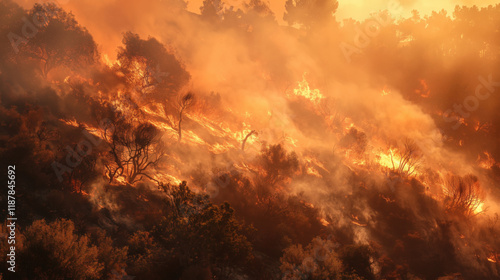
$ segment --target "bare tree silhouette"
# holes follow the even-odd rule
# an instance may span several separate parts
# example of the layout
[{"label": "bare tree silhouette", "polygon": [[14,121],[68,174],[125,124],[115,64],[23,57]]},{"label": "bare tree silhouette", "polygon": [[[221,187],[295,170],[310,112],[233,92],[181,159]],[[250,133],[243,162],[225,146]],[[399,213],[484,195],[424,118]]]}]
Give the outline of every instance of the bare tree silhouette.
[{"label": "bare tree silhouette", "polygon": [[144,177],[155,180],[146,172],[148,168],[156,166],[165,155],[164,148],[160,132],[155,126],[149,123],[140,123],[137,125],[130,124],[122,120],[115,123],[114,129],[105,129],[103,132],[103,138],[109,143],[110,149],[109,153],[111,158],[105,165],[108,171],[108,175],[111,183],[116,177],[124,176],[130,185],[140,180]]},{"label": "bare tree silhouette", "polygon": [[393,154],[391,152],[391,160],[394,171],[401,174],[405,174],[409,176],[415,172],[419,166],[422,158],[422,153],[420,149],[413,139],[406,138],[403,143],[403,148],[399,149],[397,155],[399,159],[399,163],[395,163]]},{"label": "bare tree silhouette", "polygon": [[182,138],[182,128],[181,126],[183,118],[183,114],[185,110],[193,104],[194,100],[194,94],[190,93],[188,93],[182,97],[179,102],[179,113],[178,132],[178,142],[180,142]]},{"label": "bare tree silhouette", "polygon": [[459,213],[468,216],[474,215],[479,206],[481,205],[482,201],[480,198],[480,186],[477,177],[470,174],[463,177],[455,175],[450,175],[446,182],[447,196],[445,202],[446,207],[449,212]]},{"label": "bare tree silhouette", "polygon": [[250,136],[255,135],[253,134],[257,134],[257,131],[255,130],[253,130],[249,132],[244,139],[242,143],[242,148],[241,146],[242,151],[244,151],[246,142]]}]

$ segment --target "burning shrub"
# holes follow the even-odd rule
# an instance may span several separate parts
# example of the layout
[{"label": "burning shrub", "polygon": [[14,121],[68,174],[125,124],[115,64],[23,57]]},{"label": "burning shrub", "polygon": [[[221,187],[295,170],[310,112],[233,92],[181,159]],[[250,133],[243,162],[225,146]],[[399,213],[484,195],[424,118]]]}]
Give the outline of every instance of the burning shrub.
[{"label": "burning shrub", "polygon": [[455,175],[450,175],[446,183],[447,197],[445,200],[446,207],[449,212],[458,214],[466,216],[470,216],[476,213],[482,202],[480,198],[480,186],[477,177],[469,174],[463,177]]},{"label": "burning shrub", "polygon": [[109,157],[105,166],[107,170],[107,174],[111,183],[115,178],[124,177],[130,185],[146,177],[154,180],[155,179],[147,173],[147,170],[157,165],[165,154],[160,132],[154,125],[146,122],[135,124],[122,120],[116,120],[113,127],[103,130],[103,138],[109,143]]},{"label": "burning shrub", "polygon": [[131,31],[124,34],[123,41],[124,47],[120,47],[117,57],[120,62],[121,69],[126,76],[130,85],[144,95],[151,94],[149,97],[155,100],[163,100],[166,96],[167,98],[178,91],[183,85],[189,81],[190,75],[176,57],[162,44],[156,39],[151,37],[146,40],[140,38],[138,34],[133,34]]},{"label": "burning shrub", "polygon": [[393,155],[391,151],[391,159],[393,170],[401,174],[404,174],[410,176],[416,171],[418,167],[422,157],[422,153],[415,141],[407,138],[403,143],[403,147],[398,148],[398,152],[396,155],[396,160]]}]

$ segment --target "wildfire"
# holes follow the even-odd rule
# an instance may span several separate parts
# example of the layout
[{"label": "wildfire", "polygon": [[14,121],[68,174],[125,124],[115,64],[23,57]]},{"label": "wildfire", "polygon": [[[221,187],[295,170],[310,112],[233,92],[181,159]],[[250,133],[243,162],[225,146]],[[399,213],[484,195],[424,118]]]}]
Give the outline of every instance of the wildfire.
[{"label": "wildfire", "polygon": [[108,54],[103,54],[102,58],[104,63],[109,67],[111,68],[112,67],[116,65],[120,66],[120,62],[115,60],[116,61],[112,61],[109,57]]},{"label": "wildfire", "polygon": [[195,143],[200,145],[204,145],[205,143],[205,141],[201,138],[194,132],[192,130],[188,130],[184,132],[186,140],[187,139],[189,139],[190,142]]},{"label": "wildfire", "polygon": [[483,212],[484,211],[483,206],[484,208],[484,202],[479,200],[475,200],[477,201],[477,207],[473,209],[474,214],[477,215]]},{"label": "wildfire", "polygon": [[310,165],[314,165],[320,168],[325,171],[325,172],[330,173],[325,167],[323,163],[317,159],[313,157],[309,156],[304,156],[304,158],[307,164]]},{"label": "wildfire", "polygon": [[489,122],[485,122],[483,123],[479,121],[475,121],[474,128],[474,129],[477,133],[478,131],[489,132],[490,126],[491,128],[491,123]]},{"label": "wildfire", "polygon": [[79,123],[74,119],[70,120],[60,119],[59,120],[70,126],[77,127],[79,127]]},{"label": "wildfire", "polygon": [[496,254],[492,253],[487,259],[489,262],[496,263],[498,262],[498,254]]},{"label": "wildfire", "polygon": [[313,167],[308,167],[307,170],[307,174],[311,175],[321,178],[323,177],[319,174],[318,170],[317,170]]},{"label": "wildfire", "polygon": [[380,151],[377,155],[376,157],[378,160],[378,162],[381,166],[389,168],[393,168],[399,164],[399,159],[395,157],[395,152],[396,152],[394,148],[390,148],[387,152]]},{"label": "wildfire", "polygon": [[324,226],[327,226],[331,224],[326,220],[323,218],[321,218],[320,221]]},{"label": "wildfire", "polygon": [[132,64],[133,74],[138,81],[140,81],[144,79],[145,76],[146,78],[146,70],[142,63],[136,60],[133,60]]},{"label": "wildfire", "polygon": [[231,145],[226,143],[225,145],[224,145],[217,143],[209,147],[209,150],[214,153],[216,154],[220,154],[228,151],[230,149],[235,147]]},{"label": "wildfire", "polygon": [[[493,90],[499,77],[485,76],[490,64],[476,58],[479,50],[489,54],[488,62],[497,62],[497,49],[482,43],[495,28],[475,39],[468,22],[484,31],[482,16],[477,23],[467,19],[480,11],[457,8],[455,17],[439,14],[392,21],[387,17],[390,27],[353,62],[345,65],[339,51],[349,60],[354,48],[344,48],[359,39],[358,27],[371,34],[382,29],[370,30],[369,21],[337,21],[335,1],[287,1],[284,20],[275,20],[262,1],[250,1],[243,9],[227,9],[218,1],[204,1],[200,14],[182,11],[181,5],[142,3],[114,10],[117,18],[127,18],[127,26],[114,26],[111,20],[91,25],[73,35],[77,19],[103,19],[104,14],[89,8],[36,29],[32,41],[19,37],[0,53],[5,59],[0,68],[0,102],[2,155],[17,156],[20,171],[36,165],[28,175],[41,187],[22,195],[35,204],[26,210],[45,210],[47,190],[57,186],[53,199],[78,202],[63,204],[71,209],[54,209],[66,218],[77,220],[78,235],[93,234],[96,221],[122,253],[123,240],[147,241],[153,252],[171,252],[159,255],[166,271],[206,278],[223,276],[230,271],[234,278],[314,278],[335,278],[340,270],[347,277],[388,278],[401,279],[411,275],[428,279],[468,276],[472,279],[498,279],[498,228],[490,222],[498,209],[496,193],[498,123]],[[0,28],[10,35],[29,28],[21,12],[8,8],[16,15],[7,16]],[[132,249],[117,266],[125,274],[149,275],[151,271],[140,271],[133,261],[143,256]],[[332,244],[339,241],[327,254],[329,262],[316,261],[318,245]],[[359,264],[351,271],[349,255],[358,251],[371,261]],[[253,257],[256,264],[266,263],[261,276],[243,263]],[[211,262],[237,253],[242,256],[227,265]],[[309,255],[315,258],[316,272],[300,264]],[[217,242],[198,250],[191,241],[200,239]],[[90,271],[94,279],[107,260],[99,260]],[[446,258],[446,267],[435,267],[431,255]],[[90,40],[76,41],[76,47],[66,50],[69,41],[83,35]],[[76,193],[103,210],[96,213]],[[422,46],[437,46],[422,59]],[[462,65],[466,62],[479,67],[454,67],[450,76],[450,65]],[[112,31],[126,32],[120,44]],[[500,14],[500,5],[483,15]],[[153,226],[168,216],[160,231]],[[396,67],[404,63],[403,74],[395,74]],[[56,217],[50,207],[45,211],[53,221]],[[329,33],[328,40],[309,40]],[[482,262],[464,263],[475,256]],[[412,250],[416,243],[426,250]],[[64,14],[51,14],[50,21]],[[69,24],[62,32],[52,33]],[[292,85],[283,93],[283,85]],[[52,167],[54,174],[45,174]]]},{"label": "wildfire", "polygon": [[486,169],[491,169],[496,163],[492,156],[486,151],[482,153],[486,156],[485,157],[484,159],[480,154],[477,159],[477,160],[479,167]]},{"label": "wildfire", "polygon": [[162,130],[167,131],[174,133],[177,133],[175,129],[170,125],[164,122],[157,121],[151,120],[149,121],[158,128]]},{"label": "wildfire", "polygon": [[356,216],[352,214],[351,215],[352,218],[351,223],[358,226],[365,227],[368,225],[366,224],[364,224],[360,222],[358,216]]},{"label": "wildfire", "polygon": [[174,185],[179,184],[183,181],[174,176],[169,174],[157,173],[155,177],[156,180],[164,182],[169,182]]},{"label": "wildfire", "polygon": [[227,135],[227,130],[222,129],[223,125],[222,123],[217,123],[208,119],[206,116],[191,114],[186,113],[186,117],[187,116],[198,124],[202,126],[206,129],[213,135],[219,137],[226,137]]},{"label": "wildfire", "polygon": [[125,177],[122,177],[118,176],[113,179],[117,182],[115,183],[117,183],[121,185],[125,185],[127,182]]},{"label": "wildfire", "polygon": [[321,100],[325,98],[322,94],[321,94],[319,89],[311,89],[308,82],[307,81],[304,73],[302,81],[298,82],[297,89],[296,87],[293,91],[296,96],[301,96],[311,101],[316,104],[318,104]]},{"label": "wildfire", "polygon": [[[143,106],[142,108],[141,106],[141,110],[146,113],[150,115],[151,116],[155,116],[157,117],[164,118],[166,117],[162,112],[153,110],[150,108],[146,106]],[[160,109],[164,107],[160,104],[154,104]]]},{"label": "wildfire", "polygon": [[355,159],[351,159],[352,163],[356,165],[366,165],[366,163],[367,163],[365,159],[357,159],[353,158]]}]

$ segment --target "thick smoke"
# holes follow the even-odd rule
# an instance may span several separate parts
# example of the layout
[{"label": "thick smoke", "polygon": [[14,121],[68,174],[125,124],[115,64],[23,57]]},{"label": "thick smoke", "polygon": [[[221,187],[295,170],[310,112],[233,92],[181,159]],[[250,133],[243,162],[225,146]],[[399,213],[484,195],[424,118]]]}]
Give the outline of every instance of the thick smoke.
[{"label": "thick smoke", "polygon": [[[297,22],[289,26],[262,1],[253,0],[243,4],[204,1],[214,13],[194,13],[186,10],[187,4],[180,1],[70,1],[62,4],[93,37],[100,55],[95,63],[87,68],[74,70],[68,78],[64,69],[54,70],[47,77],[27,82],[29,73],[0,71],[3,80],[15,75],[15,82],[2,81],[2,103],[7,108],[20,108],[27,112],[32,109],[26,103],[36,103],[52,123],[74,121],[104,141],[93,149],[102,160],[94,165],[109,177],[92,181],[86,190],[101,226],[114,232],[116,224],[143,229],[157,222],[136,214],[164,208],[162,195],[153,193],[168,183],[177,184],[184,180],[199,193],[207,192],[215,202],[230,201],[238,217],[264,231],[269,228],[269,240],[255,241],[260,251],[273,242],[266,253],[275,257],[289,242],[308,244],[313,236],[328,233],[329,238],[342,244],[364,244],[379,249],[373,266],[382,271],[393,266],[429,279],[460,271],[464,276],[498,277],[498,265],[486,260],[499,248],[489,232],[498,233],[498,226],[488,227],[499,211],[497,182],[499,169],[497,97],[493,95],[465,115],[452,110],[456,102],[471,107],[466,101],[489,75],[498,80],[498,39],[485,39],[498,35],[490,26],[499,12],[500,5],[483,10],[456,7],[454,15],[429,11],[444,8],[451,12],[454,4],[469,4],[465,1],[434,1],[432,5],[418,1],[401,1],[402,17],[387,11],[364,17],[357,21],[346,19],[357,3],[339,5],[337,17],[316,18],[299,13]],[[109,139],[99,123],[112,118],[116,127],[129,120],[150,121],[160,132],[167,152],[165,158],[142,175],[139,188],[124,179],[114,183],[109,168]],[[475,209],[451,207],[457,187],[461,199],[465,192]],[[157,71],[152,88],[140,74]],[[386,10],[385,1],[375,1],[365,9]],[[168,54],[169,64],[155,56],[158,49]],[[470,28],[484,28],[485,33],[477,36]],[[277,217],[294,224],[276,223],[271,217]],[[79,134],[72,130],[62,131],[62,135]],[[28,60],[28,68],[34,69],[39,66]],[[16,115],[6,109],[1,112],[4,116]],[[32,3],[25,1],[21,5],[30,9]],[[291,236],[282,237],[275,227]],[[263,204],[276,216],[268,215]],[[130,51],[134,42],[139,51]],[[468,26],[469,19],[479,26]],[[409,13],[414,9],[423,14]],[[131,133],[134,142],[138,134]]]}]

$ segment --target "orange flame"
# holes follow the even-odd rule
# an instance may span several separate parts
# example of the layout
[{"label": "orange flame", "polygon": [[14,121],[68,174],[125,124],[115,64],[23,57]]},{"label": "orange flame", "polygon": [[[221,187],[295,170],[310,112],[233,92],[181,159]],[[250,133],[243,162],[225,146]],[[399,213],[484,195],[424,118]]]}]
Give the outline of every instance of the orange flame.
[{"label": "orange flame", "polygon": [[301,96],[311,101],[316,104],[318,104],[321,100],[325,98],[322,94],[321,94],[319,89],[311,89],[308,82],[307,81],[304,73],[302,81],[298,82],[297,89],[296,87],[293,91],[296,96]]}]

